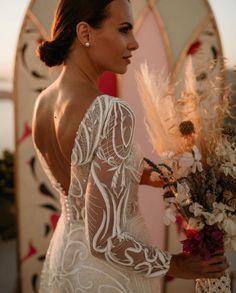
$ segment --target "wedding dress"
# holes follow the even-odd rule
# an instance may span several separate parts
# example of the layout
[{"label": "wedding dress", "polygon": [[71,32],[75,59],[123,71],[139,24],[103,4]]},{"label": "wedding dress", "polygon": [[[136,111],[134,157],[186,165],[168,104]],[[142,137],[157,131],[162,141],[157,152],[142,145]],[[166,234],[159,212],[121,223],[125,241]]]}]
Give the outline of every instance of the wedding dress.
[{"label": "wedding dress", "polygon": [[138,207],[137,198],[137,192],[144,164],[141,153],[133,140],[135,118],[127,103],[119,99],[106,95],[101,95],[96,98],[88,109],[77,131],[71,158],[71,180],[68,195],[64,192],[59,182],[56,181],[39,150],[35,147],[42,165],[53,186],[60,194],[62,212],[47,252],[41,276],[40,293],[80,293],[84,292],[115,293],[159,293],[159,277],[167,272],[171,258],[170,254],[150,245],[148,233]]}]

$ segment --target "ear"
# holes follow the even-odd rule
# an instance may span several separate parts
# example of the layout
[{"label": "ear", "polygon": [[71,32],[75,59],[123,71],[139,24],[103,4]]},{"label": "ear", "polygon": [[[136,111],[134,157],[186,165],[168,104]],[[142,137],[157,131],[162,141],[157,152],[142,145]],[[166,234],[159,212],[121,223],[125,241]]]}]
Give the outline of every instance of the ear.
[{"label": "ear", "polygon": [[79,22],[76,26],[76,30],[77,38],[82,45],[85,45],[88,41],[89,43],[90,37],[90,28],[89,24],[83,21],[81,22]]}]

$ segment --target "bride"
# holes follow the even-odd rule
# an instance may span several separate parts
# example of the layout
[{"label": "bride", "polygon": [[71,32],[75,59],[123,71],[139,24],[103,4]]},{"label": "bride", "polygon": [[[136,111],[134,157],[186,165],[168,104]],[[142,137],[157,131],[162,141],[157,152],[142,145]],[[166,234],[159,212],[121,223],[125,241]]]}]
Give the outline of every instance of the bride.
[{"label": "bride", "polygon": [[57,80],[41,93],[36,102],[33,117],[33,138],[35,147],[43,167],[53,186],[57,190],[60,197],[62,212],[48,249],[41,277],[40,293],[79,292],[102,292],[153,293],[159,291],[159,278],[166,274],[174,277],[190,279],[201,278],[216,278],[222,276],[228,265],[224,256],[214,256],[206,262],[199,257],[184,254],[172,255],[151,245],[137,202],[138,184],[151,184],[158,187],[162,186],[162,182],[153,182],[149,179],[150,169],[144,165],[142,156],[133,140],[135,117],[128,104],[119,98],[101,94],[97,87],[98,78],[105,70],[120,74],[125,73],[133,52],[138,46],[133,34],[133,23],[130,0],[61,0],[58,5],[52,30],[52,39],[43,43],[38,50],[39,57],[49,67],[63,65],[62,71]]}]

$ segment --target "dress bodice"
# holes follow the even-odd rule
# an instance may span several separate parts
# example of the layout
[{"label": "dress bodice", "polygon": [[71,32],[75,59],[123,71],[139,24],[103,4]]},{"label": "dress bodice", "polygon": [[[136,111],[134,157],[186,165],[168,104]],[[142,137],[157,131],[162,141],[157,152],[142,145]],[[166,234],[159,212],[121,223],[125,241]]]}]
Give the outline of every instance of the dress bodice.
[{"label": "dress bodice", "polygon": [[[71,181],[67,195],[60,183],[55,178],[51,172],[45,160],[39,150],[35,145],[40,161],[46,174],[55,190],[59,193],[62,213],[66,218],[68,223],[74,221],[84,221],[85,211],[84,212],[85,202],[85,195],[88,182],[88,179],[91,168],[91,163],[95,152],[99,145],[104,134],[102,131],[104,131],[103,125],[110,108],[111,111],[111,103],[114,102],[126,105],[126,103],[120,99],[105,95],[97,97],[92,103],[86,112],[77,131],[71,157]],[[127,171],[129,177],[132,190],[129,194],[129,199],[127,202],[127,215],[132,216],[137,209],[137,189],[143,169],[143,157],[140,148],[136,143],[132,142],[129,154],[125,161],[125,171]],[[118,176],[120,175],[120,168],[113,179],[114,183]],[[114,152],[118,145],[110,145]],[[133,123],[129,133],[133,133]],[[111,129],[107,129],[106,132],[111,132]],[[120,121],[114,121],[114,123],[118,123]],[[121,135],[124,135],[125,129]]]}]

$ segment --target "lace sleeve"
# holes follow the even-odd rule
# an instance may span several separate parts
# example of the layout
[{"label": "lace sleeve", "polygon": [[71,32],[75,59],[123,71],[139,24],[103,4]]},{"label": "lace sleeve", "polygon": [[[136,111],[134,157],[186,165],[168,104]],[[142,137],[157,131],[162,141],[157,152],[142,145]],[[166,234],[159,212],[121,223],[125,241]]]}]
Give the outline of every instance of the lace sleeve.
[{"label": "lace sleeve", "polygon": [[134,115],[126,104],[120,101],[113,102],[113,104],[106,120],[102,137],[91,165],[91,170],[85,198],[86,218],[86,223],[91,252],[96,257],[102,258],[111,263],[143,273],[147,277],[153,277],[163,275],[168,271],[171,255],[168,253],[144,244],[135,239],[128,233],[122,229],[126,220],[126,210],[130,189],[130,180],[126,163],[130,153],[132,142],[134,126]]}]

